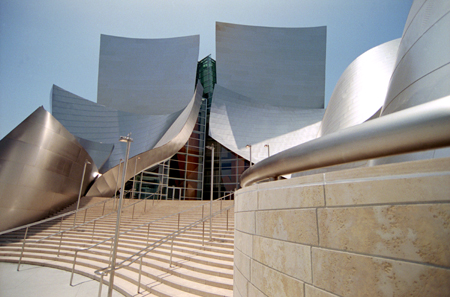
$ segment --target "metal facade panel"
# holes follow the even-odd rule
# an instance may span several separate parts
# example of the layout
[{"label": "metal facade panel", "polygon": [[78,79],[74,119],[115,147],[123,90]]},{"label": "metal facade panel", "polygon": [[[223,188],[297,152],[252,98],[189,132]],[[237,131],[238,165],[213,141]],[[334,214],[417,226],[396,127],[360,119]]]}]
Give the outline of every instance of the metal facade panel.
[{"label": "metal facade panel", "polygon": [[[0,141],[0,231],[31,222],[46,216],[52,211],[62,206],[72,203],[76,200],[81,181],[83,168],[85,160],[93,162],[87,153],[76,140],[60,123],[41,107],[32,114]],[[87,166],[85,180],[83,186],[83,192],[94,178],[92,173],[98,170],[93,164]]]},{"label": "metal facade panel", "polygon": [[276,28],[248,26],[217,22],[216,27],[216,33],[217,83],[226,88],[256,100],[262,104],[269,104],[284,107],[307,108],[324,108],[325,73],[326,45],[326,27],[302,28]]},{"label": "metal facade panel", "polygon": [[[154,147],[150,150],[145,151],[136,156],[130,157],[129,164],[135,164],[135,166],[128,166],[125,178],[126,181],[137,173],[142,171],[170,158],[182,148],[190,137],[196,123],[202,101],[203,88],[198,84],[195,92],[190,102],[169,128]],[[119,166],[117,165],[106,172],[96,180],[87,194],[87,196],[101,196],[105,197],[114,195],[116,188],[118,174],[121,181],[122,169],[119,173]],[[137,140],[133,138],[134,141],[131,148]]]},{"label": "metal facade panel", "polygon": [[162,39],[136,39],[102,35],[100,43],[100,50],[97,103],[122,111],[141,114],[169,114],[183,109],[190,101],[194,88],[199,49],[199,35],[183,37]]},{"label": "metal facade panel", "polygon": [[[104,165],[100,168],[100,172],[103,173],[117,165],[123,157],[125,153],[125,145],[119,142],[119,137],[131,133],[134,141],[130,151],[130,156],[134,156],[140,154],[153,148],[174,122],[180,114],[181,110],[175,112],[167,115],[144,115],[119,111],[113,109],[87,100],[73,94],[56,86],[53,86],[52,95],[52,106],[53,114],[70,132],[78,137],[96,143],[95,147],[104,147],[105,150],[102,156],[110,149],[114,147],[108,159],[95,164],[98,166]],[[81,145],[88,145],[91,149],[93,144],[82,140]]]},{"label": "metal facade panel", "polygon": [[450,2],[446,0],[437,0],[435,1],[415,1],[406,25],[400,46],[396,64],[382,111],[382,116],[410,107],[437,99],[450,94],[450,37],[449,33],[450,23]]},{"label": "metal facade panel", "polygon": [[324,114],[324,109],[312,109],[290,108],[273,106],[261,103],[229,90],[219,85],[216,85],[211,108],[210,121],[210,136],[221,144],[237,154],[249,160],[250,158],[250,150],[245,146],[249,144],[252,146],[252,162],[257,162],[268,157],[268,149],[265,145],[269,145],[270,154],[272,155],[289,148],[312,139],[316,138],[320,122]]},{"label": "metal facade panel", "polygon": [[319,132],[319,136],[323,136],[354,125],[360,124],[367,120],[381,108],[384,102],[389,84],[396,60],[400,39],[397,39],[392,41],[382,44],[367,51],[354,60],[345,70],[338,81],[332,94],[325,113]]}]

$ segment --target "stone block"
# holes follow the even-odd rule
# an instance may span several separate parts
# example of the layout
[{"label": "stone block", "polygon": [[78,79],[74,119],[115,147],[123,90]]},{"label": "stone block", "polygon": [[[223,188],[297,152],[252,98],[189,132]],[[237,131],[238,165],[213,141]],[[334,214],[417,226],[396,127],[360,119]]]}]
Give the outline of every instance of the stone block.
[{"label": "stone block", "polygon": [[267,237],[299,243],[318,245],[318,240],[316,214],[316,209],[294,209],[292,210],[284,210],[260,211],[256,213],[256,234]]},{"label": "stone block", "polygon": [[372,204],[385,204],[390,203],[413,202],[444,201],[450,201],[450,175],[433,175],[435,176],[403,177],[388,177],[379,179],[365,180],[355,180],[346,182],[328,183],[325,185],[326,205],[330,206]]},{"label": "stone block", "polygon": [[296,296],[304,296],[303,284],[304,283],[259,263],[259,262],[252,260],[252,272],[251,283],[258,289],[263,293],[268,296],[274,296],[281,297],[285,296],[289,297]]},{"label": "stone block", "polygon": [[250,257],[252,257],[252,252],[253,242],[252,235],[235,230],[234,244],[235,248],[238,248],[241,252]]},{"label": "stone block", "polygon": [[256,191],[245,191],[247,192],[240,193],[236,195],[235,204],[235,212],[248,211],[252,211],[257,210],[258,206],[258,192]]},{"label": "stone block", "polygon": [[257,236],[253,236],[253,242],[253,259],[265,265],[302,281],[312,283],[311,262],[311,247],[304,245],[283,241],[276,240]]},{"label": "stone block", "polygon": [[448,296],[450,289],[450,270],[431,266],[368,256],[360,255],[317,248],[313,248],[313,281],[315,286],[338,295],[351,297],[362,296]]},{"label": "stone block", "polygon": [[450,204],[421,204],[419,205],[405,205],[318,209],[318,219],[320,239],[320,246],[343,250],[415,261],[450,267]]},{"label": "stone block", "polygon": [[255,234],[255,212],[238,212],[240,213],[235,213],[235,230],[241,231],[246,233]]},{"label": "stone block", "polygon": [[314,185],[305,185],[268,189],[259,191],[259,210],[270,209],[302,208],[324,206],[324,188],[322,184]]},{"label": "stone block", "polygon": [[233,285],[233,295],[236,296],[240,296],[245,297],[248,295],[247,291],[247,287],[249,283],[249,280],[245,278],[241,272],[235,267],[234,266]]},{"label": "stone block", "polygon": [[235,248],[234,251],[234,266],[238,268],[241,273],[245,278],[250,279],[251,267],[251,259]]},{"label": "stone block", "polygon": [[268,297],[268,296],[264,294],[249,282],[248,287],[248,297]]},{"label": "stone block", "polygon": [[338,295],[332,294],[323,290],[317,288],[313,286],[306,284],[305,285],[305,297],[339,297]]}]

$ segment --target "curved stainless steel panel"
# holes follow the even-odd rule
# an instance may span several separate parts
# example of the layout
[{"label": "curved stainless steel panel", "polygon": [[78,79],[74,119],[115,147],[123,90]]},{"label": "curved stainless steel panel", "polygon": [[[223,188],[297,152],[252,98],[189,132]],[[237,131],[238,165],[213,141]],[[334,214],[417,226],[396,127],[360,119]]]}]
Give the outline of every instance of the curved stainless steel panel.
[{"label": "curved stainless steel panel", "polygon": [[256,99],[261,103],[284,107],[319,109],[324,107],[325,73],[326,45],[326,27],[298,28],[281,28],[249,26],[216,22],[216,53],[217,83],[228,89],[248,97]]},{"label": "curved stainless steel panel", "polygon": [[119,164],[119,160],[123,158],[127,146],[119,142],[119,137],[127,134],[131,132],[134,141],[131,147],[130,155],[134,156],[149,150],[153,148],[174,122],[180,114],[182,110],[166,115],[142,115],[119,111],[87,100],[73,94],[56,86],[53,86],[52,93],[52,106],[53,114],[70,132],[78,137],[103,144],[114,145],[114,149],[106,162],[101,168],[101,174]]},{"label": "curved stainless steel panel", "polygon": [[241,177],[241,185],[244,187],[261,180],[286,174],[323,167],[392,155],[445,147],[450,146],[450,95],[443,98],[404,110],[327,135],[282,152],[258,163],[244,172]]},{"label": "curved stainless steel panel", "polygon": [[192,36],[162,39],[143,39],[129,38],[101,35],[98,84],[98,92],[97,103],[122,111],[141,114],[170,114],[183,109],[189,102],[195,87],[196,71],[199,49],[199,35]]},{"label": "curved stainless steel panel", "polygon": [[264,145],[269,145],[270,153],[274,154],[315,138],[322,118],[324,113],[324,109],[311,109],[289,108],[270,105],[261,103],[257,101],[226,89],[219,85],[216,85],[211,106],[210,117],[210,127],[209,132],[211,137],[232,151],[250,161],[250,150],[245,146],[249,144],[252,146],[252,162],[256,163],[268,157],[268,148]]},{"label": "curved stainless steel panel", "polygon": [[383,105],[386,95],[390,79],[395,65],[400,38],[392,41],[382,44],[367,51],[354,60],[345,70],[338,81],[332,94],[322,121],[318,136],[323,136],[354,125],[360,124],[367,120],[377,112]]},{"label": "curved stainless steel panel", "polygon": [[[125,178],[126,181],[135,175],[135,174],[166,160],[171,157],[183,147],[189,138],[196,123],[202,100],[203,89],[199,83],[189,104],[179,116],[158,142],[153,149],[142,153],[129,159],[130,164],[136,164],[136,169],[132,166],[128,166]],[[117,174],[122,174],[122,170],[119,171],[119,166],[115,166],[98,178],[85,196],[103,196],[105,197],[114,195],[116,188],[117,181],[123,178]],[[131,147],[138,140],[133,136],[134,141]]]},{"label": "curved stainless steel panel", "polygon": [[86,173],[83,188],[83,192],[94,179],[93,173],[97,171],[92,159],[75,138],[49,113],[40,107],[4,138],[0,142],[0,231],[5,230],[43,218],[50,213],[76,201],[82,177],[85,159],[93,164],[86,166]]},{"label": "curved stainless steel panel", "polygon": [[407,20],[399,50],[397,60],[381,115],[389,114],[407,108],[437,99],[450,94],[450,40],[449,36],[450,20],[450,1],[446,0],[422,1],[415,0]]}]

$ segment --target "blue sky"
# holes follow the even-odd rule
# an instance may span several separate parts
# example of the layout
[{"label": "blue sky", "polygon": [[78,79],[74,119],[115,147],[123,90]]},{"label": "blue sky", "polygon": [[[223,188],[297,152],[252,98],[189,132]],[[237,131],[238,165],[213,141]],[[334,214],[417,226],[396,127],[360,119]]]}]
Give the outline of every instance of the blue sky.
[{"label": "blue sky", "polygon": [[225,0],[38,0],[0,0],[0,140],[42,104],[46,110],[50,110],[50,91],[53,83],[79,96],[96,102],[100,34],[139,38],[164,38],[200,34],[200,59],[210,54],[215,57],[215,21],[259,26],[292,27],[327,26],[327,55],[325,99],[327,103],[337,81],[344,70],[357,56],[379,44],[401,37],[412,0]]}]

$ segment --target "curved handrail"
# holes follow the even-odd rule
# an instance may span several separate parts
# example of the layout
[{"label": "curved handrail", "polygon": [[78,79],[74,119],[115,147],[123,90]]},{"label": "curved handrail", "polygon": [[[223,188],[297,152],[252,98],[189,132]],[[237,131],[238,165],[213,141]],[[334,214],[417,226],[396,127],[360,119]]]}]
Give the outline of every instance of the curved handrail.
[{"label": "curved handrail", "polygon": [[241,176],[241,186],[245,187],[259,181],[297,172],[353,162],[389,156],[445,147],[450,145],[450,96],[439,99],[391,114],[315,139],[274,155],[256,164],[245,171]]},{"label": "curved handrail", "polygon": [[[172,238],[172,243],[171,254],[172,252],[173,244],[173,240],[180,235],[185,232],[190,230],[200,224],[234,207],[234,204],[226,208],[222,209],[212,214],[202,218],[190,224],[171,233],[148,246],[144,247],[144,248],[118,263],[115,269],[116,270],[129,266],[139,260],[141,260],[139,271],[138,289],[137,290],[139,294],[141,284],[142,262],[143,259],[147,254],[168,241]],[[98,269],[93,273],[103,276],[107,275],[111,270],[111,265],[103,268]],[[172,253],[170,259],[170,266],[172,266]],[[213,201],[218,201],[224,197],[215,200]],[[101,287],[98,291],[101,292]],[[99,284],[102,286],[102,283]],[[135,259],[132,258],[135,257]]]}]

